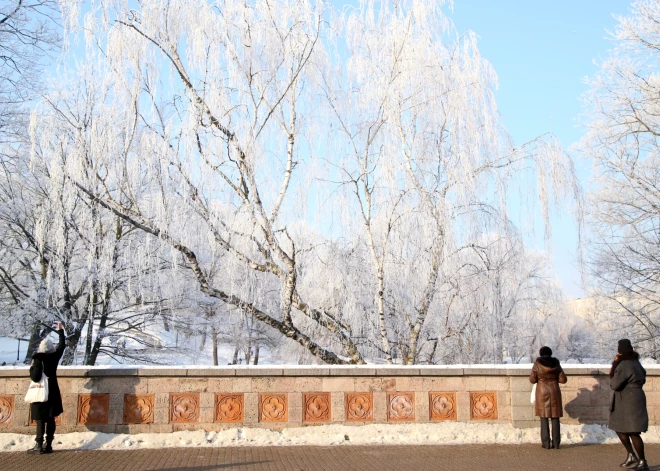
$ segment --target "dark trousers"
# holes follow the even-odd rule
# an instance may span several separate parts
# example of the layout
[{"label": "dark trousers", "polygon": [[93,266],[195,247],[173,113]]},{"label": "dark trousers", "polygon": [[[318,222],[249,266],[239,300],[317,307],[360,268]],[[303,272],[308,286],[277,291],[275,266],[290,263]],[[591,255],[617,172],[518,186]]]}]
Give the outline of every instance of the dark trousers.
[{"label": "dark trousers", "polygon": [[[541,424],[541,437],[542,445],[546,448],[552,448],[550,447],[558,448],[560,443],[560,423],[559,418],[540,418]],[[552,422],[552,442],[550,438],[549,420],[553,421]]]},{"label": "dark trousers", "polygon": [[45,420],[36,420],[36,441],[43,442],[44,430],[46,434],[46,439],[48,442],[52,442],[56,429],[55,418],[52,417]]}]

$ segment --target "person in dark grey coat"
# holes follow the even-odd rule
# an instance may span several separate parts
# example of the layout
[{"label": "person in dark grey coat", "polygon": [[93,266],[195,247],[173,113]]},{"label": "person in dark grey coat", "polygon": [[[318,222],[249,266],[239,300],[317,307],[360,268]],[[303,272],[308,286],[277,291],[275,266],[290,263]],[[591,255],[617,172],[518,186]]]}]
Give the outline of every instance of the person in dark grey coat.
[{"label": "person in dark grey coat", "polygon": [[[627,460],[620,466],[625,468],[640,471],[649,469],[645,456],[643,440],[640,435],[648,430],[648,415],[646,405],[646,397],[642,388],[646,381],[646,372],[639,360],[639,356],[634,350],[629,339],[621,339],[618,344],[618,351],[610,371],[610,386],[612,390],[610,409],[609,428],[615,431],[628,453]],[[633,445],[637,453],[637,457],[633,450]]]},{"label": "person in dark grey coat", "polygon": [[[56,348],[49,339],[45,339],[39,344],[38,352],[33,355],[30,370],[30,377],[32,381],[37,382],[41,380],[42,373],[48,377],[48,400],[45,402],[31,403],[31,418],[36,421],[36,444],[28,453],[52,453],[52,444],[56,427],[55,418],[63,412],[61,395],[56,375],[56,371],[65,348],[65,334],[59,322],[56,327],[60,339]],[[46,446],[43,448],[44,430],[46,434]]]}]

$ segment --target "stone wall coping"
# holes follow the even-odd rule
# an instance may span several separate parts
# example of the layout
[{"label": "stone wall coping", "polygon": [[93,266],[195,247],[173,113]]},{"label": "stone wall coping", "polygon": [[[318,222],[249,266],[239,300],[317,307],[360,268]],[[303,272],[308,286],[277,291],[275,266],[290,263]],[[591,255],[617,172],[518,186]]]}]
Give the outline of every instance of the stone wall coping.
[{"label": "stone wall coping", "polygon": [[[145,366],[139,365],[121,366],[61,366],[58,370],[58,377],[97,377],[120,376],[159,377],[210,377],[275,376],[289,377],[304,376],[324,376],[328,377],[339,376],[362,376],[381,377],[404,376],[408,377],[423,376],[528,376],[532,366],[531,364],[483,365],[415,365],[411,366],[391,365],[314,365],[310,366],[292,365],[268,365],[250,366],[240,365],[215,367],[211,366]],[[610,365],[598,364],[564,364],[563,368],[567,375],[601,376],[609,373]],[[29,367],[0,367],[0,377],[27,378]],[[645,365],[648,376],[660,376],[660,365]]]}]

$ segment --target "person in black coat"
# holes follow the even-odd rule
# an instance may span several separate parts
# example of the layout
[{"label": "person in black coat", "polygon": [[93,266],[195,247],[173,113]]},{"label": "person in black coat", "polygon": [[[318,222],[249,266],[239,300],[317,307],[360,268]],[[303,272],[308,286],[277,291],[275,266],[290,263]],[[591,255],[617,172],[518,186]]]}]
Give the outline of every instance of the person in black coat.
[{"label": "person in black coat", "polygon": [[[645,394],[642,388],[646,380],[646,372],[639,360],[639,355],[634,351],[630,340],[624,339],[618,341],[618,352],[612,365],[610,373],[610,386],[612,390],[610,409],[609,428],[614,430],[628,453],[626,461],[620,467],[642,471],[649,470],[644,451],[644,444],[640,434],[648,431],[648,417]],[[638,456],[633,452],[633,444]]]},{"label": "person in black coat", "polygon": [[[65,334],[59,322],[56,329],[60,339],[56,348],[50,339],[45,339],[39,344],[38,352],[33,355],[30,370],[30,377],[33,382],[40,382],[43,372],[48,378],[48,401],[31,403],[31,418],[36,421],[36,443],[33,449],[29,450],[29,453],[52,453],[52,443],[56,427],[55,418],[63,412],[63,408],[61,396],[56,374],[57,368],[65,348]],[[46,446],[43,448],[44,430],[46,434]]]}]

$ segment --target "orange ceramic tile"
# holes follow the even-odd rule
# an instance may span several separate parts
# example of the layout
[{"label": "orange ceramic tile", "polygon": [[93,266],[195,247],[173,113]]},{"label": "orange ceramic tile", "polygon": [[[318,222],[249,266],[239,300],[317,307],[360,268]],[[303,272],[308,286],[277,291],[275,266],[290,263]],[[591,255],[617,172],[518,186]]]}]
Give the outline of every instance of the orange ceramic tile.
[{"label": "orange ceramic tile", "polygon": [[497,393],[492,391],[479,391],[477,392],[470,392],[470,412],[472,420],[495,420],[498,418],[497,399]]},{"label": "orange ceramic tile", "polygon": [[303,405],[304,409],[303,422],[329,422],[331,419],[331,398],[330,393],[324,392],[310,392],[308,393],[303,393]]},{"label": "orange ceramic tile", "polygon": [[154,419],[154,404],[155,394],[124,394],[124,424],[146,424],[153,423]]},{"label": "orange ceramic tile", "polygon": [[415,413],[414,392],[391,392],[387,394],[388,406],[388,411],[387,413],[388,421],[415,421]]},{"label": "orange ceramic tile", "polygon": [[457,420],[456,392],[429,392],[429,400],[430,420],[434,421],[449,420]]},{"label": "orange ceramic tile", "polygon": [[288,398],[286,393],[267,393],[259,395],[259,422],[288,422]]},{"label": "orange ceramic tile", "polygon": [[109,394],[79,394],[78,409],[78,413],[77,420],[78,424],[108,424],[109,400]]},{"label": "orange ceramic tile", "polygon": [[200,413],[200,393],[172,393],[170,396],[170,423],[193,423],[199,421]]},{"label": "orange ceramic tile", "polygon": [[373,392],[356,392],[354,393],[345,393],[346,421],[373,421]]},{"label": "orange ceramic tile", "polygon": [[242,423],[244,420],[244,394],[230,394],[216,393],[215,398],[215,422],[236,423]]},{"label": "orange ceramic tile", "polygon": [[12,425],[13,421],[14,411],[14,395],[0,395],[0,426],[8,426]]}]

